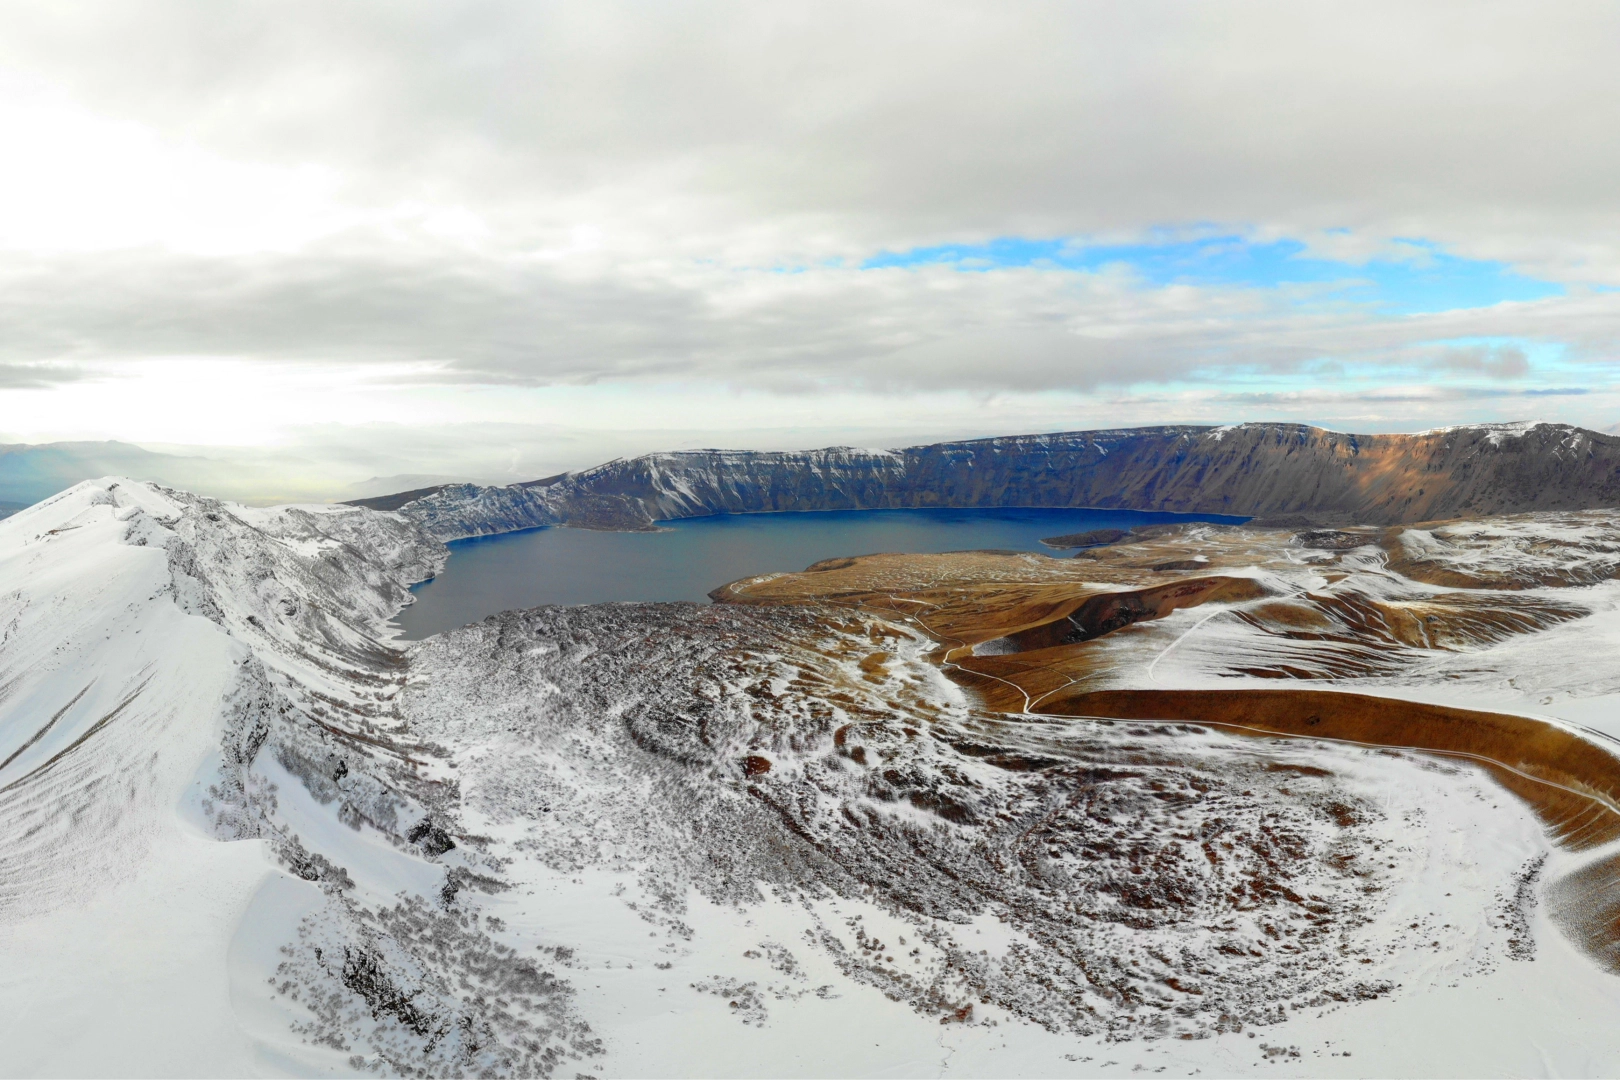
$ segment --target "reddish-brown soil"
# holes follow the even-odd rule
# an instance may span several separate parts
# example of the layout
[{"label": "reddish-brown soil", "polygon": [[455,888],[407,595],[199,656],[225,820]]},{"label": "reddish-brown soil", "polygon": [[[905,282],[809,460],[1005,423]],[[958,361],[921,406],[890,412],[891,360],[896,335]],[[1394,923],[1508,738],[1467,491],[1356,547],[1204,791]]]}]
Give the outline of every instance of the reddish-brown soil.
[{"label": "reddish-brown soil", "polygon": [[[1209,690],[1087,689],[1137,648],[1126,628],[1199,604],[1228,603],[1233,617],[1266,634],[1319,650],[1355,645],[1363,656],[1470,647],[1541,629],[1583,614],[1585,609],[1550,597],[1518,594],[1527,585],[1584,584],[1615,572],[1604,553],[1565,549],[1554,539],[1530,553],[1531,570],[1523,559],[1454,570],[1449,553],[1489,546],[1492,538],[1443,528],[1439,555],[1413,554],[1394,529],[1309,537],[1242,529],[1192,535],[1170,534],[1065,560],[981,552],[934,556],[886,555],[827,561],[803,573],[735,583],[712,594],[722,602],[851,607],[921,629],[939,644],[933,655],[951,677],[998,712],[1203,724],[1250,737],[1328,740],[1439,756],[1474,764],[1533,809],[1560,847],[1584,851],[1620,839],[1620,753],[1595,738],[1544,720],[1336,691],[1297,688]],[[1404,574],[1441,587],[1468,586],[1470,591],[1423,593],[1399,600],[1341,591],[1270,596],[1256,580],[1213,571],[1278,564],[1288,544],[1313,551],[1344,552],[1368,544],[1383,548]],[[1617,854],[1560,880],[1550,888],[1552,914],[1569,935],[1601,962],[1620,974],[1620,858]],[[1374,673],[1341,666],[1337,667],[1233,669],[1235,673],[1297,679]],[[1166,563],[1195,566],[1204,572],[1160,582]],[[861,669],[879,671],[886,655],[874,652]],[[1329,583],[1345,577],[1323,565]]]},{"label": "reddish-brown soil", "polygon": [[1278,735],[1349,742],[1371,746],[1418,750],[1473,761],[1533,808],[1562,846],[1583,850],[1620,838],[1620,758],[1610,749],[1561,726],[1527,717],[1470,710],[1336,691],[1279,689],[1275,690],[1128,690],[1054,695],[1042,704],[1041,712],[1059,715],[1197,722],[1255,736]]}]

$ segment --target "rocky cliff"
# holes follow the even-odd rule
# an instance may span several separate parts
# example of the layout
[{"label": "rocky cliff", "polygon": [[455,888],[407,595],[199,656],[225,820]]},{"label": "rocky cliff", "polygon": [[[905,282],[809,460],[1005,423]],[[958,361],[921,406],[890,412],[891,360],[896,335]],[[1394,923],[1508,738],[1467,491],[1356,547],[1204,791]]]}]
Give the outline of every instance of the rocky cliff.
[{"label": "rocky cliff", "polygon": [[401,506],[405,514],[442,539],[551,524],[606,529],[646,529],[656,521],[721,513],[919,507],[1097,507],[1305,519],[1319,523],[1394,524],[1475,515],[1620,506],[1620,438],[1565,425],[1534,423],[1445,428],[1415,434],[1357,435],[1292,424],[1248,424],[1226,427],[1155,427],[998,438],[885,450],[838,448],[799,452],[685,451],[622,459],[576,473],[501,489],[462,485],[434,489]]}]

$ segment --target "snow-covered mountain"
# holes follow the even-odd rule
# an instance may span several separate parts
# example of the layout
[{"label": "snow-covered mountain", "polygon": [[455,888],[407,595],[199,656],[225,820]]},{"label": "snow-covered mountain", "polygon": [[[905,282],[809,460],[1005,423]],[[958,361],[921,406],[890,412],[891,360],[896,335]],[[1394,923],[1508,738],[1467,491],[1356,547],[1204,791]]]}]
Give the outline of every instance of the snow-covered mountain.
[{"label": "snow-covered mountain", "polygon": [[[408,584],[441,566],[443,549],[393,517],[329,508],[253,510],[126,480],[86,482],[0,523],[0,843],[0,932],[4,942],[8,1072],[229,1074],[300,1065],[251,1035],[264,1010],[240,1005],[247,963],[273,971],[276,943],[240,933],[244,917],[279,887],[275,918],[321,904],[318,882],[331,864],[301,843],[289,801],[318,808],[323,829],[340,821],[391,836],[431,817],[435,791],[394,745],[399,656],[376,639],[376,629],[404,599]],[[269,953],[240,958],[262,944]]]},{"label": "snow-covered mountain", "polygon": [[[510,613],[404,648],[384,624],[446,554],[409,516],[348,507],[245,508],[139,482],[88,481],[0,523],[0,1038],[5,1073],[535,1075],[983,1074],[1290,1073],[1602,1071],[1620,1061],[1620,985],[1555,928],[1535,902],[1543,869],[1563,857],[1535,817],[1478,772],[1417,756],[1321,743],[1276,744],[1185,726],[999,715],[950,682],[915,625],[838,606],[620,605]],[[1540,662],[1590,665],[1564,641]],[[1582,599],[1593,615],[1619,607],[1604,593]],[[1184,638],[1190,621],[1155,624]]]},{"label": "snow-covered mountain", "polygon": [[557,523],[604,529],[646,529],[656,521],[721,513],[913,507],[1104,507],[1280,518],[1305,517],[1318,522],[1392,524],[1454,517],[1620,505],[1620,438],[1556,423],[1475,425],[1404,435],[1352,435],[1299,425],[1258,423],[1224,427],[1158,427],[1008,437],[884,450],[841,448],[796,452],[704,450],[650,454],[524,485],[495,488],[458,484],[363,502],[404,512],[441,539]]}]

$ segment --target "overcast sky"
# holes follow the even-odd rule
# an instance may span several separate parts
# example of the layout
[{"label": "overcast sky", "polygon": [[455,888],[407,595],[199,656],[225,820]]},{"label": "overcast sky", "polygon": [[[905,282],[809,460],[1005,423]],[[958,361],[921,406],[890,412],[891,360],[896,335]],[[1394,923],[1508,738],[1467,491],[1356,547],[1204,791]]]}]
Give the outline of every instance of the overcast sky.
[{"label": "overcast sky", "polygon": [[1123,424],[1290,419],[1367,432],[1530,417],[1614,426],[1620,331],[1620,8],[1612,4],[904,4],[178,3],[0,4],[0,442],[106,438],[276,455],[338,483],[393,473],[512,479],[663,446],[867,444]]}]

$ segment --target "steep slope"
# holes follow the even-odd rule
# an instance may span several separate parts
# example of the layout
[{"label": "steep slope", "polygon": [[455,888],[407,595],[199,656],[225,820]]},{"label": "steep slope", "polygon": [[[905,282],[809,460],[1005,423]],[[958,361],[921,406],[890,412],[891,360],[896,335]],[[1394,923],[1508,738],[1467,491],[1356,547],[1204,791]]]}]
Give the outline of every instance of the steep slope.
[{"label": "steep slope", "polygon": [[[448,838],[443,751],[414,739],[393,704],[404,681],[404,655],[381,639],[382,623],[406,600],[408,585],[441,567],[445,551],[396,516],[326,507],[255,510],[128,480],[88,481],[0,523],[0,843],[0,1040],[7,1046],[6,1071],[110,1075],[227,1075],[353,1071],[538,1074],[591,1049],[569,1007],[569,989],[496,944],[440,897],[450,880],[487,881],[487,857]],[[313,966],[283,972],[295,943],[314,952]]]},{"label": "steep slope", "polygon": [[[1362,1072],[1613,1071],[1620,1037],[1605,1020],[1620,1008],[1620,984],[1575,952],[1532,906],[1538,878],[1566,868],[1537,819],[1471,769],[1315,741],[1273,745],[1184,724],[998,715],[946,678],[912,615],[874,614],[843,603],[762,606],[632,604],[510,612],[403,649],[382,625],[446,553],[402,515],[332,507],[251,509],[125,480],[90,481],[0,524],[0,1037],[6,1073],[96,1075],[679,1075],[1062,1074],[1076,1070],[1269,1075],[1279,1054],[1298,1072],[1333,1074],[1344,1050]],[[1467,545],[1502,546],[1472,531],[1413,549],[1412,563],[1490,570]],[[1551,566],[1571,563],[1540,522],[1508,530]],[[1140,626],[1185,634],[1194,609],[1172,606]],[[1075,576],[1087,562],[1018,557]],[[1422,1040],[1392,1037],[1415,1017],[1433,1027]],[[1583,545],[1593,568],[1611,555]]]},{"label": "steep slope", "polygon": [[1288,424],[1247,424],[1228,428],[1162,427],[999,438],[886,450],[839,448],[803,452],[695,451],[652,454],[524,485],[495,489],[460,484],[428,491],[410,502],[396,497],[386,501],[442,539],[550,524],[609,529],[646,529],[655,521],[722,513],[915,507],[1104,507],[1263,517],[1304,516],[1323,523],[1394,524],[1463,516],[1620,506],[1620,437],[1552,424],[1476,425],[1405,435],[1354,435]]}]

